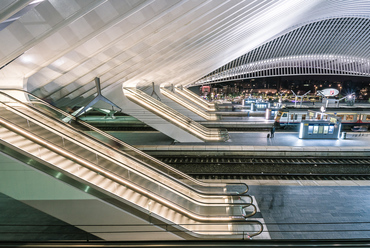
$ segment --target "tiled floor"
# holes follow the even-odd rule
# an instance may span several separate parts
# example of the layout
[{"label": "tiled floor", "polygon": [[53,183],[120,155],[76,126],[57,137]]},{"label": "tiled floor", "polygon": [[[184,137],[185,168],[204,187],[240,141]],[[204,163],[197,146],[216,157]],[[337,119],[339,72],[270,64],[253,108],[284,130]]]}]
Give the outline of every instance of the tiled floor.
[{"label": "tiled floor", "polygon": [[[312,181],[296,180],[251,180],[245,181],[250,187],[249,194],[255,198],[271,239],[365,239],[370,238],[370,181],[336,181],[332,180],[322,181],[310,180]],[[236,180],[224,180],[224,182],[236,182]]]},{"label": "tiled floor", "polygon": [[250,185],[250,192],[256,199],[264,220],[267,226],[272,239],[329,239],[370,238],[370,187],[355,186],[351,187],[344,186],[340,187],[336,186],[288,186]]},{"label": "tiled floor", "polygon": [[[161,133],[155,132],[123,132],[113,131],[109,132],[114,136],[131,145],[136,147],[141,150],[150,154],[157,151],[171,151],[178,152],[183,150],[186,151],[225,151],[254,152],[258,151],[260,156],[267,152],[272,151],[276,153],[285,152],[291,153],[295,156],[301,152],[312,153],[312,156],[324,156],[332,151],[331,157],[333,154],[346,155],[354,152],[356,156],[363,153],[370,151],[370,133],[366,133],[366,136],[356,137],[349,135],[347,139],[325,139],[321,140],[309,139],[298,139],[298,132],[277,132],[273,139],[267,137],[268,131],[256,132],[229,132],[230,138],[227,142],[197,143],[179,143]],[[274,156],[280,156],[275,154]]]}]

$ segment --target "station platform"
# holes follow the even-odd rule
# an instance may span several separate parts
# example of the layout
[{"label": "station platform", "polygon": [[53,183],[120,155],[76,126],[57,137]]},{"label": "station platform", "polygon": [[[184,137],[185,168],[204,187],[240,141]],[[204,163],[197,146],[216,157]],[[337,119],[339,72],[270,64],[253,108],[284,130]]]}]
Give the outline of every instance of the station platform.
[{"label": "station platform", "polygon": [[[263,220],[265,227],[263,238],[267,238],[274,240],[349,240],[353,239],[360,240],[368,240],[370,236],[370,197],[368,193],[370,188],[370,181],[364,180],[254,180],[232,179],[205,179],[201,181],[231,182],[229,183],[244,182],[250,186],[249,194],[254,197],[258,210],[258,218]],[[163,134],[156,132],[108,132],[113,135],[147,153],[153,155],[199,155],[203,154],[225,156],[230,155],[273,156],[293,156],[297,157],[316,156],[349,157],[370,156],[370,132],[347,132],[346,139],[329,139],[325,140],[299,139],[297,131],[278,130],[273,138],[267,138],[269,131],[249,132],[229,132],[230,140],[226,142],[204,143],[179,143]],[[230,116],[229,122],[240,122],[248,118],[250,124],[260,125],[258,121],[253,124],[251,117],[242,116]]]},{"label": "station platform", "polygon": [[159,132],[132,132],[110,131],[109,133],[125,142],[138,148],[139,149],[152,155],[168,154],[177,155],[186,154],[191,155],[205,153],[215,155],[239,155],[272,156],[293,156],[297,157],[308,156],[370,156],[370,132],[347,132],[346,139],[299,139],[297,132],[276,131],[274,138],[267,138],[269,131],[253,132],[229,132],[230,138],[228,142],[200,143],[180,143]]},{"label": "station platform", "polygon": [[353,182],[342,181],[338,182],[326,182],[322,181],[315,185],[310,185],[317,182],[305,182],[307,185],[289,185],[293,182],[285,182],[285,185],[277,184],[279,181],[273,180],[255,185],[253,181],[246,181],[250,186],[250,193],[255,199],[258,206],[260,216],[263,220],[266,227],[265,231],[272,240],[343,240],[356,239],[365,240],[370,238],[370,209],[368,205],[370,201],[370,197],[368,193],[369,187],[368,181],[364,182],[361,186],[357,185]]}]

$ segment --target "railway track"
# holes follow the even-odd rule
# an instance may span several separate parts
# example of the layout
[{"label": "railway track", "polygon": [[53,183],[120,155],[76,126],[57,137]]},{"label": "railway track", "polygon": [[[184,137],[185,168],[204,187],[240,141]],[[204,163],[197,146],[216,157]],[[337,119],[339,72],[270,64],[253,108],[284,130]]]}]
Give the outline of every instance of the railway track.
[{"label": "railway track", "polygon": [[200,157],[178,156],[174,157],[164,156],[157,156],[157,158],[163,162],[171,165],[178,164],[206,164],[210,165],[215,164],[219,165],[223,164],[228,165],[236,164],[241,165],[256,165],[260,164],[267,165],[265,164],[276,165],[312,165],[316,166],[323,165],[331,165],[335,164],[346,165],[370,165],[370,158],[305,158],[260,158],[250,157],[246,158],[240,157]]},{"label": "railway track", "polygon": [[370,157],[352,158],[346,158],[320,157],[316,158],[312,157],[308,158],[296,157],[298,158],[290,157],[241,157],[189,156],[155,156],[161,161],[172,166],[177,169],[195,177],[201,177],[200,179],[248,179],[253,180],[257,179],[278,180],[296,180],[296,178],[303,180],[370,180]]},{"label": "railway track", "polygon": [[269,175],[261,174],[257,175],[243,174],[218,174],[214,175],[204,174],[190,174],[189,175],[196,179],[202,180],[205,179],[223,180],[227,179],[244,180],[361,180],[365,181],[366,180],[370,180],[370,175],[314,175],[310,174],[290,175]]}]

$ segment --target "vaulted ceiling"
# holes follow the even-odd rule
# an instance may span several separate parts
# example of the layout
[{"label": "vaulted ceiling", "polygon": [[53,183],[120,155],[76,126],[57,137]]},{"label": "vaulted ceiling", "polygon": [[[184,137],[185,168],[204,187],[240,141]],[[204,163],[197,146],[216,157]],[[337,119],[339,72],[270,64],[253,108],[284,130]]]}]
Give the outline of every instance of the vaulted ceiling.
[{"label": "vaulted ceiling", "polygon": [[[275,44],[274,40],[284,42],[284,35],[299,37],[305,40],[291,38],[293,51],[303,51],[302,45],[315,47],[317,41],[307,42],[310,37],[318,37],[324,33],[325,25],[309,25],[321,21],[339,18],[345,21],[330,21],[328,27],[333,33],[336,29],[347,30],[339,26],[349,22],[353,25],[361,25],[361,33],[351,33],[351,39],[369,39],[370,29],[368,20],[370,16],[370,2],[366,0],[351,1],[313,0],[141,0],[46,0],[42,1],[12,0],[0,0],[0,78],[25,78],[27,82],[27,90],[43,97],[48,97],[55,101],[67,97],[73,98],[91,91],[95,87],[94,78],[99,77],[105,92],[120,84],[127,86],[144,86],[153,84],[174,84],[189,85],[243,55],[269,44]],[[366,45],[359,54],[368,60],[369,45]],[[328,37],[324,37],[317,43],[322,49]],[[342,49],[340,53],[345,56],[352,49]],[[289,55],[289,49],[282,52],[285,56]],[[337,36],[334,42],[342,42]],[[351,45],[347,38],[346,48]]]}]

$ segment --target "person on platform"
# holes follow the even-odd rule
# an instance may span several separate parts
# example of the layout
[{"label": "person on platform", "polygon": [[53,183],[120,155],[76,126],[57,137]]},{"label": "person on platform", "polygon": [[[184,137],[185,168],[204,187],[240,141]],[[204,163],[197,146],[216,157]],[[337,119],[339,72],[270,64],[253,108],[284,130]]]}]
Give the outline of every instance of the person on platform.
[{"label": "person on platform", "polygon": [[270,134],[270,138],[274,138],[275,129],[275,125],[274,124],[271,128]]}]

